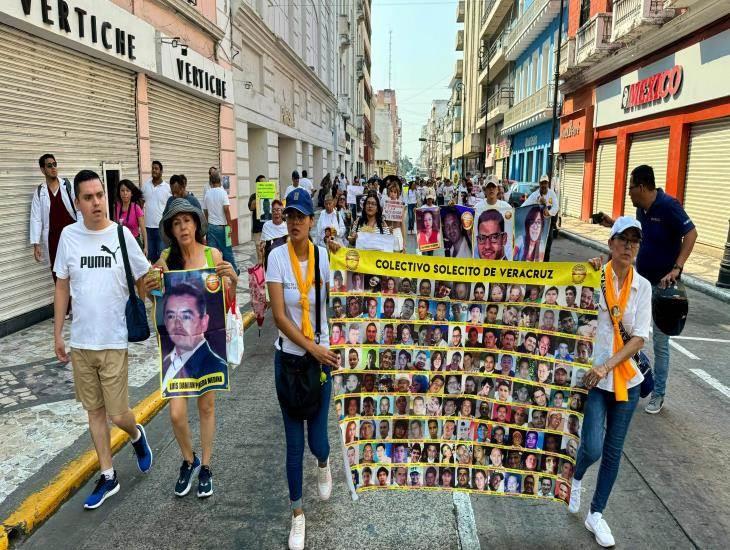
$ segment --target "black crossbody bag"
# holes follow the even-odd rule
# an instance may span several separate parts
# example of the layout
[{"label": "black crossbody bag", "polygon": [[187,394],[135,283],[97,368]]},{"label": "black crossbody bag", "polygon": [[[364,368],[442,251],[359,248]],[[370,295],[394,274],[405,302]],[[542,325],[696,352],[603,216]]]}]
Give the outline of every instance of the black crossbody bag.
[{"label": "black crossbody bag", "polygon": [[[653,371],[650,360],[646,354],[640,350],[632,358],[644,378],[640,387],[640,397],[643,398],[648,396],[654,390],[654,382]],[[624,345],[632,338],[624,328],[622,321],[618,321],[619,329]],[[605,268],[601,275],[601,286],[605,302],[607,303],[606,291]]]},{"label": "black crossbody bag", "polygon": [[[284,411],[291,417],[298,420],[309,419],[319,410],[321,402],[322,372],[322,365],[308,352],[302,356],[284,352],[282,337],[279,341],[281,370],[275,380],[277,397]],[[316,245],[314,249],[315,275],[315,307],[316,311],[315,340],[316,345],[320,343],[321,327],[321,277],[319,267],[319,249]]]},{"label": "black crossbody bag", "polygon": [[128,257],[126,242],[123,231],[123,227],[120,223],[117,227],[118,236],[121,249],[129,293],[129,297],[125,309],[125,316],[129,342],[139,342],[147,340],[150,335],[150,331],[147,318],[144,301],[136,294],[134,279],[132,275],[131,268]]}]

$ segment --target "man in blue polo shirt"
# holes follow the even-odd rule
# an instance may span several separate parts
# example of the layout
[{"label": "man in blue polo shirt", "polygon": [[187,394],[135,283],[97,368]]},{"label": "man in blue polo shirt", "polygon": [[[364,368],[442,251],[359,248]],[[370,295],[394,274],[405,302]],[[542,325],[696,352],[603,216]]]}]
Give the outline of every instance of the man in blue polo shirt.
[{"label": "man in blue polo shirt", "polygon": [[[680,278],[685,264],[697,239],[697,231],[693,223],[679,202],[661,189],[656,188],[653,169],[647,165],[640,165],[632,170],[628,192],[633,204],[637,208],[636,217],[642,223],[643,239],[636,261],[637,271],[654,285],[665,289]],[[663,406],[669,369],[669,336],[665,334],[654,324],[653,328],[654,370],[655,387],[650,400],[645,409],[646,413],[655,414],[660,412]],[[612,225],[613,220],[604,215],[603,224]]]}]

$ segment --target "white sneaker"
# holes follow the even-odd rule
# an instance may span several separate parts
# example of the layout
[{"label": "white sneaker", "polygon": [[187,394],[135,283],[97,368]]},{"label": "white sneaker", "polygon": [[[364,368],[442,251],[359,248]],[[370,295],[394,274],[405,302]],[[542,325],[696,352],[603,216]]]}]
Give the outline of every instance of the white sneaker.
[{"label": "white sneaker", "polygon": [[332,477],[329,465],[329,461],[328,459],[327,464],[324,468],[317,466],[317,473],[318,493],[321,500],[328,500],[330,497],[332,489]]},{"label": "white sneaker", "polygon": [[582,482],[574,479],[572,480],[571,490],[569,504],[569,512],[573,514],[577,514],[580,510],[581,488]]},{"label": "white sneaker", "polygon": [[603,547],[612,547],[615,545],[615,541],[610,529],[606,522],[602,517],[601,513],[588,513],[585,522],[585,526],[590,532],[594,534],[596,542]]},{"label": "white sneaker", "polygon": [[305,518],[304,514],[297,516],[292,515],[292,523],[288,542],[289,550],[304,550],[305,544]]}]

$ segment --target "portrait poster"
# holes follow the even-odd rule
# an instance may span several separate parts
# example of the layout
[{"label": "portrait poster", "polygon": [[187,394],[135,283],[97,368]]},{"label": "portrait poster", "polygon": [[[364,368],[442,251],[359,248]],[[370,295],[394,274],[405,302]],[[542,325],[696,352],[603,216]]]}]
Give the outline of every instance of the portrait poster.
[{"label": "portrait poster", "polygon": [[513,258],[518,261],[535,261],[539,262],[543,261],[548,237],[550,229],[551,221],[549,217],[545,217],[543,213],[543,207],[538,205],[515,208],[515,215],[514,251]]},{"label": "portrait poster", "polygon": [[356,215],[359,219],[362,215],[365,201],[367,197],[367,195],[365,194],[361,194],[356,196]]},{"label": "portrait poster", "polygon": [[473,257],[485,260],[513,260],[515,212],[513,208],[505,208],[499,209],[488,205],[484,200],[477,205],[475,212],[475,226],[473,244]]},{"label": "portrait poster", "polygon": [[361,185],[351,185],[353,184],[347,186],[347,199],[346,201],[348,205],[353,205],[357,203],[357,197],[363,194],[365,188]]},{"label": "portrait poster", "polygon": [[277,182],[268,181],[264,182],[256,182],[256,214],[260,221],[267,221],[272,219],[272,204],[275,199],[279,198]]},{"label": "portrait poster", "polygon": [[180,397],[196,397],[212,390],[229,390],[229,378],[226,349],[225,310],[223,284],[214,269],[165,272],[162,296],[155,299],[154,315],[158,339],[161,393],[163,398]]},{"label": "portrait poster", "polygon": [[440,228],[441,222],[439,207],[436,206],[432,207],[420,207],[415,210],[416,218],[417,239],[418,249],[422,252],[433,251],[441,248]]},{"label": "portrait poster", "polygon": [[448,490],[568,502],[587,394],[582,379],[590,367],[597,324],[595,302],[600,286],[600,272],[581,262],[549,263],[508,262],[409,255],[392,255],[344,248],[332,255],[331,264],[338,290],[331,292],[329,314],[331,347],[338,355],[339,368],[333,372],[335,406],[350,477],[357,492],[376,490]]},{"label": "portrait poster", "polygon": [[356,248],[362,250],[370,250],[393,253],[394,249],[394,236],[391,234],[382,234],[376,231],[371,232],[362,230],[357,233]]},{"label": "portrait poster", "polygon": [[442,233],[444,252],[445,257],[472,258],[472,247],[475,209],[461,205],[449,205],[440,208],[440,212]]},{"label": "portrait poster", "polygon": [[402,200],[393,200],[389,199],[384,201],[383,217],[385,221],[397,222],[401,222],[403,219],[403,214],[404,206]]}]

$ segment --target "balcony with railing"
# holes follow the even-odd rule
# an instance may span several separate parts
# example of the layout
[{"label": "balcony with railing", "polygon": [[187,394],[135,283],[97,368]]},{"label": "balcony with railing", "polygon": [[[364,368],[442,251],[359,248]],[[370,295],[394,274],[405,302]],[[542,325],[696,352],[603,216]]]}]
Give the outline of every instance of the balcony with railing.
[{"label": "balcony with railing", "polygon": [[461,0],[457,3],[456,16],[456,22],[459,23],[464,23],[465,17],[465,0]]},{"label": "balcony with railing", "polygon": [[612,13],[597,13],[582,26],[579,29],[576,35],[576,44],[575,63],[577,67],[584,68],[605,56],[611,51],[619,46],[611,41],[611,31]]},{"label": "balcony with railing", "polygon": [[561,77],[567,77],[573,74],[577,70],[576,59],[576,42],[575,38],[571,38],[563,37],[562,46],[561,44],[560,52],[559,73]]},{"label": "balcony with railing", "polygon": [[464,30],[460,29],[458,31],[457,29],[455,48],[456,51],[463,51],[464,49]]},{"label": "balcony with railing", "polygon": [[489,126],[503,120],[505,114],[512,106],[514,91],[513,87],[502,87],[494,93],[492,95],[487,102],[487,110],[486,114],[487,118],[487,126]]},{"label": "balcony with railing", "polygon": [[554,87],[552,83],[544,86],[536,92],[517,103],[504,114],[503,133],[513,133],[520,130],[532,127],[552,118]]},{"label": "balcony with railing", "polygon": [[463,63],[464,65],[463,59],[458,59],[455,63],[455,68],[453,78],[454,82],[455,82],[462,79],[463,77]]},{"label": "balcony with railing", "polygon": [[[479,84],[485,84],[488,72],[494,76],[499,74],[507,64],[507,60],[505,55],[506,51],[506,45],[509,39],[511,28],[507,26],[493,42],[489,45],[488,49],[483,49],[480,53],[480,63],[479,68],[480,72],[479,79]],[[489,64],[489,72],[487,70],[487,61]]]},{"label": "balcony with railing", "polygon": [[500,25],[514,4],[514,0],[486,0],[481,21],[480,36],[482,38],[495,34],[498,30]]},{"label": "balcony with railing", "polygon": [[533,0],[532,4],[526,8],[524,12],[513,23],[506,50],[506,59],[510,61],[514,61],[521,55],[540,33],[544,31],[559,12],[560,10],[560,0]]},{"label": "balcony with railing", "polygon": [[613,7],[613,22],[611,36],[611,40],[615,42],[620,41],[626,43],[633,41],[652,27],[662,24],[674,16],[674,9],[665,9],[665,0],[614,0]]}]

